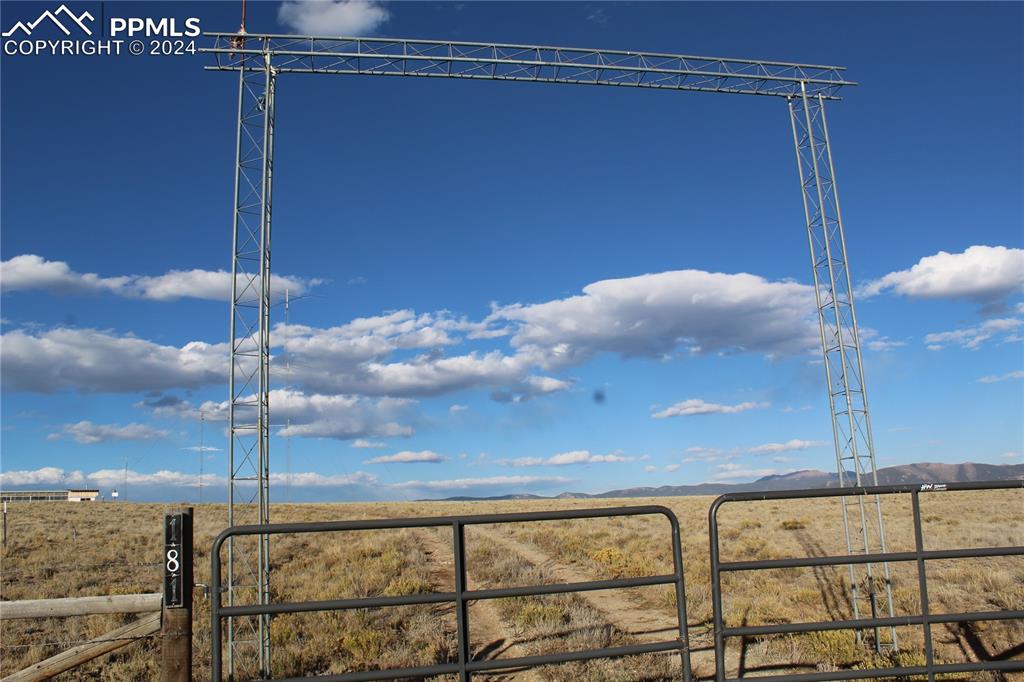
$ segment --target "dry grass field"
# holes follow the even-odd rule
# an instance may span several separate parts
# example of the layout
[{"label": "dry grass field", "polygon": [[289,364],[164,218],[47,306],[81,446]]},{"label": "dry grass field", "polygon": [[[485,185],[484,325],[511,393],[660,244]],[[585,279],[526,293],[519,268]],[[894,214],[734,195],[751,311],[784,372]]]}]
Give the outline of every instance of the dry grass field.
[{"label": "dry grass field", "polygon": [[[9,541],[0,558],[0,598],[10,600],[158,591],[161,575],[163,505],[33,503],[10,506]],[[666,520],[653,516],[468,527],[466,535],[470,589],[671,573],[671,548]],[[272,541],[272,587],[275,600],[308,600],[453,590],[454,577],[449,529],[411,530],[275,537]],[[473,653],[478,658],[502,658],[671,638],[675,622],[673,589],[660,587],[473,602],[469,616]],[[456,658],[455,617],[450,605],[278,616],[271,627],[274,675],[285,676],[428,664]],[[273,521],[365,519],[656,504],[669,506],[681,520],[689,623],[695,673],[704,680],[713,676],[707,518],[710,497],[654,499],[274,505]],[[836,500],[763,502],[726,505],[720,513],[723,561],[845,553]],[[825,568],[730,574],[724,577],[725,615],[729,626],[849,618],[847,571]],[[926,548],[1024,545],[1024,494],[1016,491],[922,495]],[[781,671],[835,671],[879,662],[846,631],[731,641],[727,658],[730,675],[756,676]],[[1024,560],[1011,558],[929,562],[928,573],[933,611],[1006,609],[1024,604]],[[0,675],[5,675],[131,620],[132,615],[0,622]],[[933,627],[937,657],[942,661],[1024,658],[1024,623],[1007,621]],[[661,680],[679,676],[678,656],[653,655],[564,665],[478,678],[530,680]],[[67,674],[60,679],[148,680],[158,676],[158,641],[138,642]],[[227,513],[221,504],[196,508],[196,582],[208,583],[209,548]],[[886,527],[892,551],[914,548],[909,496],[885,500]],[[208,601],[196,590],[195,679],[208,679],[210,650]],[[897,614],[918,612],[917,577],[914,564],[891,565]],[[901,650],[886,663],[909,664],[923,661],[921,628],[899,628]],[[1021,679],[989,673],[948,677],[963,680]]]}]

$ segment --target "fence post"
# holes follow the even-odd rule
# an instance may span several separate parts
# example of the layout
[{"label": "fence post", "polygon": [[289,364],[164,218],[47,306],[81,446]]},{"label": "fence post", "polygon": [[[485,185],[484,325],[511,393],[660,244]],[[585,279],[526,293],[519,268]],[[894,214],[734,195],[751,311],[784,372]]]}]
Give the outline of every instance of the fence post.
[{"label": "fence post", "polygon": [[165,515],[164,577],[163,615],[161,632],[162,644],[162,682],[190,682],[192,678],[192,630],[193,556],[193,509],[189,507],[177,512]]}]

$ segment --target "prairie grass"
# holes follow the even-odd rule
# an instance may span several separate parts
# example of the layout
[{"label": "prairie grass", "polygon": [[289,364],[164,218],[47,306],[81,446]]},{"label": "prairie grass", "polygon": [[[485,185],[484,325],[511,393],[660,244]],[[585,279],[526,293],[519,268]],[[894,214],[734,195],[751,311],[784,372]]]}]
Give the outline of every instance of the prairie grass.
[{"label": "prairie grass", "polygon": [[[0,599],[11,600],[159,591],[161,576],[161,522],[167,505],[31,503],[10,506],[8,545],[0,554]],[[293,601],[451,590],[451,554],[440,556],[424,530],[273,537],[271,548],[273,600]],[[280,616],[271,623],[274,675],[285,676],[413,665],[455,660],[454,614],[444,605]],[[669,506],[680,518],[690,636],[707,640],[711,615],[707,514],[711,497],[649,499],[274,505],[273,521],[307,521],[445,515],[656,504]],[[594,579],[664,574],[673,571],[668,523],[655,516],[496,525],[493,532],[539,551],[547,558]],[[719,512],[722,561],[846,553],[839,510],[835,499],[727,504]],[[850,617],[848,571],[844,567],[727,574],[723,580],[725,618],[728,625],[815,621]],[[923,529],[926,549],[1024,545],[1024,505],[1020,491],[922,494]],[[629,641],[631,636],[580,596],[561,595],[495,601],[502,627],[529,652],[583,649]],[[730,676],[768,671],[830,671],[879,663],[849,630],[730,641],[727,658]],[[927,566],[932,612],[1019,608],[1024,602],[1024,562],[1016,556],[981,560],[931,561]],[[83,640],[100,635],[132,620],[132,615],[0,622],[0,675],[6,675]],[[947,662],[1024,656],[1024,622],[990,622],[932,627],[937,659]],[[510,586],[552,581],[545,564],[537,564],[469,533],[467,547],[473,584]],[[538,672],[543,679],[659,680],[671,673],[672,656],[655,656],[549,667]],[[159,642],[147,639],[63,675],[60,679],[148,680],[158,676]],[[223,504],[196,508],[196,582],[208,583],[209,550],[227,515]],[[891,552],[914,549],[909,498],[884,498],[887,539]],[[889,564],[897,616],[920,610],[916,565]],[[194,665],[196,680],[209,678],[209,604],[196,590]],[[621,592],[636,609],[673,615],[676,597],[670,588],[654,587]],[[899,628],[901,651],[888,664],[919,661],[924,641],[920,627]],[[695,668],[704,676],[713,671],[706,651],[694,654]],[[1007,680],[1008,676],[974,674],[950,679]]]}]

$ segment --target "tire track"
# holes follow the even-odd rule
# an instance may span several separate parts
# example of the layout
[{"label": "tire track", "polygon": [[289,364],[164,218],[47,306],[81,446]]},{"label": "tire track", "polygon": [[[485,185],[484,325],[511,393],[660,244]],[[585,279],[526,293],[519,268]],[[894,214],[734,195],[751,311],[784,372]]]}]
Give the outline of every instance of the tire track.
[{"label": "tire track", "polygon": [[[622,590],[598,590],[574,593],[603,615],[607,622],[642,643],[664,641],[677,637],[678,623],[676,615],[640,604]],[[472,533],[485,538],[542,568],[560,582],[585,582],[594,580],[594,576],[585,574],[578,569],[561,563],[536,546],[507,536],[483,525],[473,526]],[[691,628],[689,634],[694,678],[703,677],[697,670],[710,674],[714,669],[711,632],[705,627]]]},{"label": "tire track", "polygon": [[[522,642],[515,639],[507,629],[494,606],[487,600],[471,602],[469,609],[469,623],[471,654],[472,660],[492,660],[530,655]],[[418,535],[424,543],[424,551],[429,557],[434,568],[433,579],[436,590],[454,591],[454,567],[450,534],[439,529],[426,531]],[[540,682],[540,677],[532,670],[514,670],[505,672],[473,674],[474,679],[501,681],[512,680],[519,682]],[[445,609],[445,617],[451,631],[455,632],[455,613],[451,606]],[[472,581],[472,576],[467,572],[467,580]]]}]

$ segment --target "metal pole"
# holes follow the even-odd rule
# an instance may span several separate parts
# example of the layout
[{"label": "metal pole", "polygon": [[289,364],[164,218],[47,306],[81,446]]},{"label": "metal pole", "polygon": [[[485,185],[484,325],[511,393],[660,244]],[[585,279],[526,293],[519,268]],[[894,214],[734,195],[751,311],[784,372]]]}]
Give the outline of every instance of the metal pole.
[{"label": "metal pole", "polygon": [[920,604],[925,647],[926,665],[929,669],[927,674],[928,682],[934,682],[935,678],[932,668],[934,664],[933,646],[930,619],[930,613],[925,560],[922,555],[924,548],[923,533],[920,506],[919,491],[915,490],[911,492],[915,539],[915,549],[917,557],[917,567],[919,586]]},{"label": "metal pole", "polygon": [[[236,324],[238,301],[238,259],[239,215],[238,208],[240,187],[242,150],[241,142],[244,117],[244,94],[246,73],[243,69],[239,74],[238,99],[238,115],[236,135],[236,162],[232,211],[232,264],[230,326],[230,349],[229,392],[228,408],[229,426],[228,460],[229,470],[227,522],[228,528],[235,525],[235,503],[234,499],[236,422],[235,407]],[[234,605],[234,537],[228,539],[227,556],[227,599],[228,607]],[[234,619],[229,618],[227,622],[227,638],[228,642],[226,658],[228,672],[233,671],[234,627]],[[219,593],[215,599],[221,599]]]},{"label": "metal pole", "polygon": [[[271,233],[274,117],[276,81],[269,52],[264,56],[265,79],[263,121],[264,128],[262,174],[260,257],[260,281],[261,285],[259,319],[259,413],[258,417],[259,447],[258,465],[259,469],[259,524],[269,524],[269,388],[271,281]],[[269,535],[263,534],[258,537],[258,599],[260,604],[269,604]],[[267,677],[270,672],[270,624],[269,615],[261,615],[258,623],[260,671]]]},{"label": "metal pole", "polygon": [[460,682],[469,682],[470,674],[466,669],[466,664],[471,658],[469,649],[468,610],[464,597],[467,579],[465,566],[464,527],[457,519],[452,523],[453,535],[453,548],[455,567],[456,612],[458,635],[458,652],[459,678]]}]

